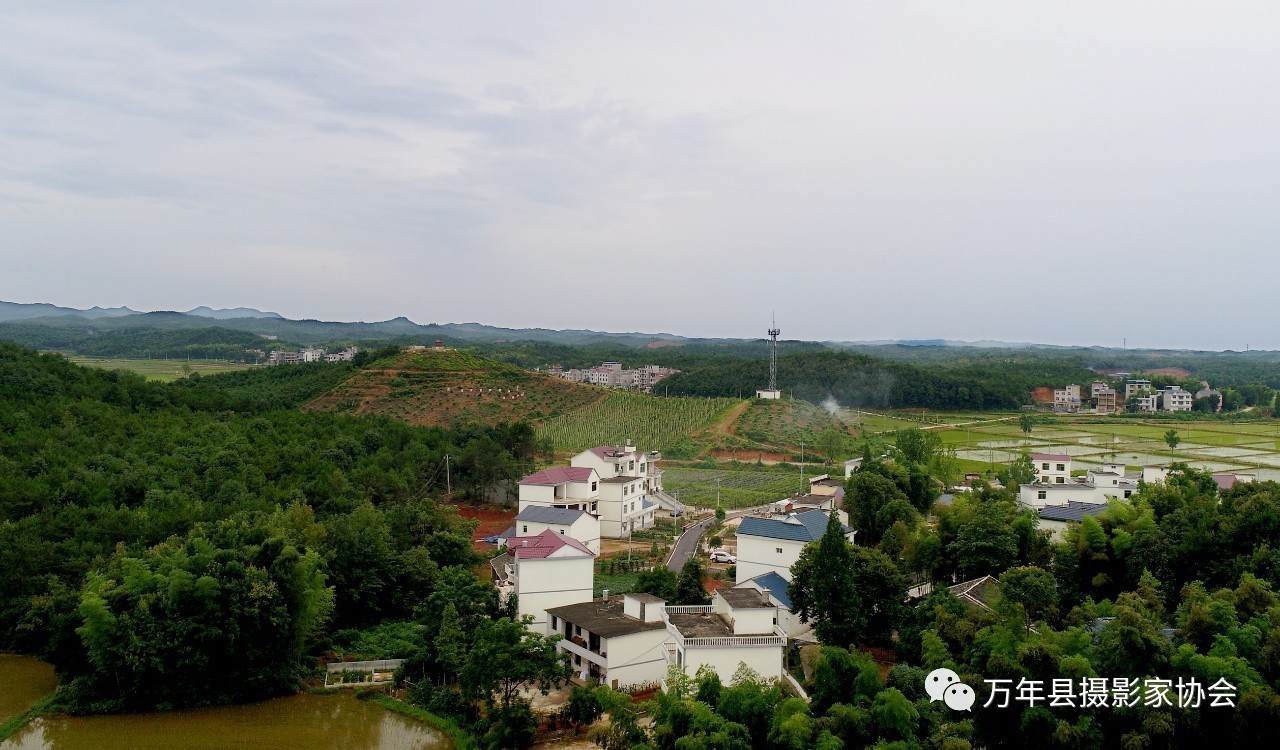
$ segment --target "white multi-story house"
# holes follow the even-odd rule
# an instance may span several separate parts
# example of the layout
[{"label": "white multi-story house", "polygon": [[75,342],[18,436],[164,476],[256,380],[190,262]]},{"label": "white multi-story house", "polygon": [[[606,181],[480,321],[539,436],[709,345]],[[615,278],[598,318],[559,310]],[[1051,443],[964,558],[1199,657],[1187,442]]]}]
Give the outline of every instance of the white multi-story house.
[{"label": "white multi-story house", "polygon": [[595,555],[584,545],[571,537],[548,530],[535,536],[511,538],[507,544],[507,552],[491,561],[503,599],[513,594],[517,597],[519,616],[530,615],[533,619],[530,630],[537,633],[546,633],[547,609],[591,600],[593,595]]},{"label": "white multi-story house", "polygon": [[530,504],[520,510],[515,520],[513,536],[535,536],[549,530],[568,536],[580,542],[596,555],[600,554],[600,522],[598,517],[591,513],[580,509],[559,508],[542,505]]},{"label": "white multi-story house", "polygon": [[1161,402],[1163,410],[1173,412],[1186,411],[1188,412],[1192,410],[1194,398],[1191,393],[1176,385],[1165,388],[1161,392]]},{"label": "white multi-story house", "polygon": [[1057,412],[1074,413],[1079,411],[1081,403],[1081,387],[1077,384],[1069,384],[1064,389],[1054,389],[1054,410]]},{"label": "white multi-story house", "polygon": [[1029,454],[1037,475],[1037,482],[1045,484],[1064,484],[1070,481],[1071,473],[1071,456],[1067,454],[1046,454],[1035,453]]},{"label": "white multi-story house", "polygon": [[[762,518],[750,516],[742,519],[737,531],[737,545],[736,584],[766,573],[775,572],[787,580],[791,580],[791,570],[806,545],[821,538],[825,532],[828,524],[829,511],[812,510],[800,513],[794,513],[782,518]],[[844,526],[845,535],[852,541],[856,532]]]},{"label": "white multi-story house", "polygon": [[1068,478],[1065,483],[1054,483],[1039,482],[1020,486],[1019,499],[1024,506],[1035,508],[1081,503],[1104,505],[1111,499],[1127,499],[1137,492],[1140,479],[1138,475],[1129,476],[1123,464],[1107,463],[1096,469],[1090,469],[1084,478]]},{"label": "white multi-story house", "polygon": [[1159,394],[1145,395],[1134,397],[1134,405],[1137,411],[1142,412],[1154,412],[1158,411],[1159,401]]},{"label": "white multi-story house", "polygon": [[1125,387],[1125,401],[1138,396],[1144,396],[1150,393],[1153,389],[1151,381],[1143,379],[1131,379],[1126,382]]},{"label": "white multi-story house", "polygon": [[521,510],[534,505],[555,508],[581,510],[594,514],[598,513],[600,490],[600,477],[595,470],[588,467],[571,467],[553,466],[520,479],[518,487],[519,506]]},{"label": "white multi-story house", "polygon": [[599,514],[602,536],[612,538],[624,538],[632,531],[650,528],[655,524],[657,506],[648,496],[662,491],[662,473],[651,456],[629,444],[625,446],[600,446],[581,452],[570,459],[571,467],[593,469],[600,478]]},{"label": "white multi-story house", "polygon": [[713,595],[712,604],[703,606],[665,606],[663,612],[671,639],[667,644],[668,663],[682,667],[686,674],[694,675],[704,665],[714,670],[723,683],[729,684],[741,665],[745,665],[765,679],[781,679],[783,675],[783,653],[788,638],[777,624],[777,606],[766,592],[745,587],[718,590]]},{"label": "white multi-story house", "polygon": [[562,635],[556,648],[568,654],[576,677],[581,680],[594,679],[615,689],[656,685],[665,677],[668,664],[666,642],[673,640],[663,616],[665,601],[655,596],[639,593],[549,608],[546,635]]},{"label": "white multi-story house", "polygon": [[1118,395],[1114,389],[1107,387],[1094,391],[1095,408],[1097,412],[1107,414],[1115,413],[1119,410]]},{"label": "white multi-story house", "polygon": [[1105,390],[1111,390],[1109,385],[1107,383],[1099,381],[1094,381],[1091,385],[1091,398],[1096,399],[1101,392]]}]

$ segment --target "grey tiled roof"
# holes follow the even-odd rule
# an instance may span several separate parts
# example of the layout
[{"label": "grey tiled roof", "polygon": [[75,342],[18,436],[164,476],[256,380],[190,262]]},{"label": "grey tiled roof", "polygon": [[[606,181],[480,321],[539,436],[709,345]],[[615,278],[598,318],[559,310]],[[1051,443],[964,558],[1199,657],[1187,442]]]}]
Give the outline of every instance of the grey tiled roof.
[{"label": "grey tiled roof", "polygon": [[529,505],[519,512],[516,520],[520,521],[553,524],[571,525],[581,518],[586,513],[582,510],[558,508],[554,508],[546,506]]}]

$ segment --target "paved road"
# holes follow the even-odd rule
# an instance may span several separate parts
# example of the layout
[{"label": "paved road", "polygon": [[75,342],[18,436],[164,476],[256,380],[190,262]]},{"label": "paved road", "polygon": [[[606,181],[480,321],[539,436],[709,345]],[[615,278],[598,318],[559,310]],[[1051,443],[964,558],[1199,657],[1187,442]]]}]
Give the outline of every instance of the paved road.
[{"label": "paved road", "polygon": [[[714,515],[688,527],[679,538],[673,548],[667,563],[668,569],[677,573],[697,550],[700,538],[715,521]],[[725,520],[751,514],[760,510],[766,506],[758,506],[760,507],[738,510],[727,513]]]}]

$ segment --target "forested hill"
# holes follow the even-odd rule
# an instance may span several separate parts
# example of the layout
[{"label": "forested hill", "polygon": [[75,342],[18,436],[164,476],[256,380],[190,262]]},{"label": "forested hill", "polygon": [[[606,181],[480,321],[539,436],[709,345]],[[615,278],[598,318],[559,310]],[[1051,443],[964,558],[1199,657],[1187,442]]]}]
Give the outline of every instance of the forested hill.
[{"label": "forested hill", "polygon": [[[444,455],[451,454],[454,489],[466,493],[529,469],[533,434],[525,425],[449,430],[419,427],[380,417],[359,417],[280,410],[336,369],[283,368],[167,386],[137,376],[72,365],[62,358],[0,343],[0,649],[36,653],[55,663],[65,686],[59,699],[76,709],[105,710],[161,708],[248,700],[295,689],[305,654],[322,650],[334,631],[410,617],[446,580],[472,581],[471,524],[432,500],[444,490]],[[277,395],[258,401],[245,395],[256,388]],[[229,383],[228,395],[219,396],[219,383]]]},{"label": "forested hill", "polygon": [[[792,396],[817,403],[832,397],[843,406],[875,408],[911,407],[941,409],[1012,409],[1028,403],[1032,389],[1045,385],[1088,382],[1095,374],[1074,361],[1039,360],[928,368],[876,359],[865,355],[842,352],[820,351],[781,356],[778,362],[778,386]],[[664,380],[664,390],[673,395],[722,396],[748,396],[768,383],[768,360],[762,359],[707,364]]]}]

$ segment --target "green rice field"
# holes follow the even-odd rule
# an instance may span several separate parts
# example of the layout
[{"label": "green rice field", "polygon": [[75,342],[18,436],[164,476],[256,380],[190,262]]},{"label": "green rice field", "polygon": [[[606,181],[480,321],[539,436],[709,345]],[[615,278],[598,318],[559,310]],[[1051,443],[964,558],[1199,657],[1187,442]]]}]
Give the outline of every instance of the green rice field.
[{"label": "green rice field", "polygon": [[206,375],[247,369],[256,366],[248,364],[214,360],[129,359],[92,357],[72,355],[64,355],[70,361],[76,364],[110,370],[124,370],[138,373],[149,380],[170,381],[182,378],[191,373]]},{"label": "green rice field", "polygon": [[[1075,468],[1082,470],[1108,462],[1119,462],[1135,469],[1145,465],[1166,465],[1180,460],[1196,468],[1213,472],[1234,472],[1256,474],[1260,480],[1280,480],[1280,420],[1198,421],[1133,420],[1084,415],[1036,415],[1037,421],[1029,435],[1020,430],[1019,413],[913,414],[879,414],[869,418],[862,412],[864,430],[884,433],[888,439],[894,430],[912,427],[936,430],[968,470],[1007,463],[1024,452],[1071,454]],[[1169,429],[1176,430],[1181,440],[1176,449],[1170,449],[1163,437]],[[845,418],[850,421],[858,418],[851,414]]]}]

